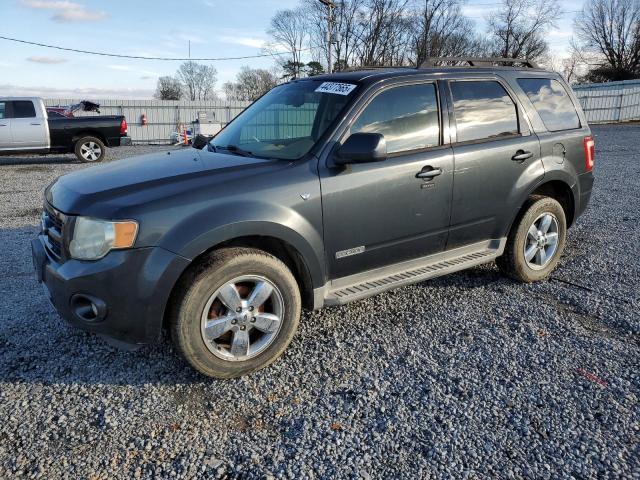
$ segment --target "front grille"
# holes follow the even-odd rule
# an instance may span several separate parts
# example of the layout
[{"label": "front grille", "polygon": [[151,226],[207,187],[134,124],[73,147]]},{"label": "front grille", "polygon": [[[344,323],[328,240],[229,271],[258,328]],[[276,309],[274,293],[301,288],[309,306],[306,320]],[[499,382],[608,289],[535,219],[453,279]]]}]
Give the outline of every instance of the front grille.
[{"label": "front grille", "polygon": [[46,237],[46,245],[47,249],[52,256],[58,260],[63,259],[64,255],[64,237],[66,220],[66,216],[52,207],[46,202],[45,203],[42,219],[42,223],[43,233]]}]

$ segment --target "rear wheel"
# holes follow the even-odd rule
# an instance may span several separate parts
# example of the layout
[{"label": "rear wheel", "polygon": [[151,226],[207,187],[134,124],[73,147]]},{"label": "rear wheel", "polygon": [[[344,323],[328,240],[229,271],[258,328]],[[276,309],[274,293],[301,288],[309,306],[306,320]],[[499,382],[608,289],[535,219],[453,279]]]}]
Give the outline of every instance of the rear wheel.
[{"label": "rear wheel", "polygon": [[77,158],[83,162],[99,162],[104,158],[106,151],[104,143],[98,138],[90,136],[80,138],[76,143],[74,151]]},{"label": "rear wheel", "polygon": [[540,196],[531,196],[524,208],[524,213],[511,229],[503,255],[496,260],[497,265],[503,273],[514,279],[524,282],[532,282],[542,280],[549,276],[556,267],[558,263],[565,244],[566,236],[566,218],[562,206],[552,198]]},{"label": "rear wheel", "polygon": [[245,248],[230,248],[215,251],[181,280],[170,315],[172,338],[183,357],[198,371],[208,376],[222,378],[234,377],[246,374],[267,366],[280,356],[293,338],[298,326],[301,308],[300,294],[294,277],[285,265],[278,259],[262,251]]}]

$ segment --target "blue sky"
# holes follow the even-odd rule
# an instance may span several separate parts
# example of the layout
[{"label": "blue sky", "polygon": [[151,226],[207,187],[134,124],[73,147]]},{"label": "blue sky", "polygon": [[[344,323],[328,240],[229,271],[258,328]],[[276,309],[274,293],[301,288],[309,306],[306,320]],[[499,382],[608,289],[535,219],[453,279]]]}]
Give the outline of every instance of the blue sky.
[{"label": "blue sky", "polygon": [[[72,48],[145,56],[187,57],[187,41],[191,40],[191,57],[227,57],[259,54],[261,45],[267,38],[266,32],[271,17],[278,9],[295,7],[299,0],[193,0],[189,1],[143,0],[0,0],[0,35]],[[134,60],[102,57],[54,50],[0,40],[0,95],[39,95],[49,97],[120,98],[148,98],[153,94],[158,76],[173,74],[180,62]],[[574,11],[581,8],[582,0],[561,1],[565,13],[558,18],[557,26],[548,36],[553,53],[560,58],[565,54],[572,30]],[[218,69],[218,86],[234,77],[241,66],[272,68],[274,60],[268,57],[259,59],[210,62]],[[477,23],[478,30],[485,29],[484,17],[500,0],[468,0],[463,11]]]}]

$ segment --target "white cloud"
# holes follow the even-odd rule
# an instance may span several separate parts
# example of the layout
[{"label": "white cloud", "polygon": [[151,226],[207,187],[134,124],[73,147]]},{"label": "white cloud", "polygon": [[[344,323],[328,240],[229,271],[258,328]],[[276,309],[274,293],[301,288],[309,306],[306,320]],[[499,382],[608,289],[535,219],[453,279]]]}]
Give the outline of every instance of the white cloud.
[{"label": "white cloud", "polygon": [[58,57],[36,56],[32,56],[27,58],[28,61],[37,63],[46,64],[58,64],[66,62],[67,60],[63,58]]},{"label": "white cloud", "polygon": [[113,98],[120,99],[149,99],[153,97],[154,90],[150,89],[122,88],[70,88],[40,87],[36,86],[32,87],[24,87],[11,84],[0,84],[0,91],[7,96],[38,96],[46,98],[99,99]]},{"label": "white cloud", "polygon": [[133,72],[151,77],[156,77],[160,75],[156,72],[142,69],[128,65],[116,64],[111,64],[106,66],[108,68],[114,70],[128,72]]},{"label": "white cloud", "polygon": [[218,38],[221,42],[246,46],[256,48],[264,48],[266,41],[263,39],[252,37],[223,36],[219,36]]},{"label": "white cloud", "polygon": [[92,10],[78,3],[65,0],[22,0],[22,4],[30,8],[44,10],[52,10],[58,12],[53,15],[52,20],[59,22],[71,22],[96,21],[104,19],[108,16],[104,11]]}]

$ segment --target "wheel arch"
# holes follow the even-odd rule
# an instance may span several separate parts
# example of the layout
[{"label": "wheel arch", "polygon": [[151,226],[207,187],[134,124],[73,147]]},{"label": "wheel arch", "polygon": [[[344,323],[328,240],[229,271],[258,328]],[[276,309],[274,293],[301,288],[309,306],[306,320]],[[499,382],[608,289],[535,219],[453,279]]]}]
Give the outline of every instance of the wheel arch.
[{"label": "wheel arch", "polygon": [[106,139],[102,133],[98,131],[88,129],[90,130],[82,130],[78,132],[73,134],[71,141],[72,146],[74,149],[76,144],[81,138],[89,136],[94,137],[99,139],[106,147],[107,145]]},{"label": "wheel arch", "polygon": [[521,204],[518,208],[510,222],[506,234],[508,236],[514,226],[524,213],[524,207],[532,195],[540,195],[552,198],[559,202],[564,211],[567,223],[567,228],[571,227],[575,221],[576,215],[576,195],[575,188],[568,183],[566,178],[547,178],[546,175],[542,182],[530,188]]}]

